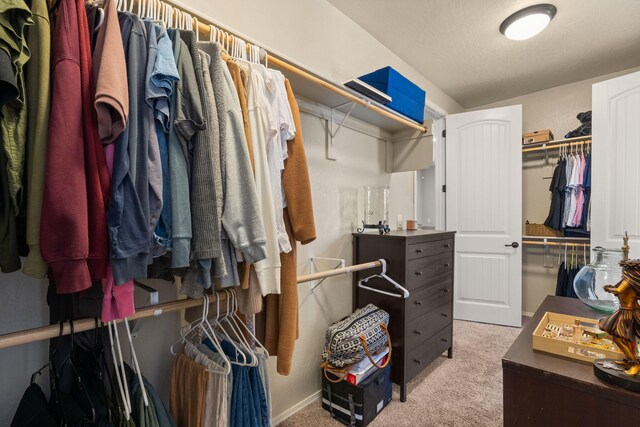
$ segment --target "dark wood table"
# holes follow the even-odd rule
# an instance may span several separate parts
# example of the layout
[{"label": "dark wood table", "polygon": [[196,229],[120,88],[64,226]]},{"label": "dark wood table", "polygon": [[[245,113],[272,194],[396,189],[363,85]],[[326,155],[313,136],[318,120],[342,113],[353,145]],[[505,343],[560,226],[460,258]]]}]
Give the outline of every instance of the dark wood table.
[{"label": "dark wood table", "polygon": [[552,312],[598,319],[604,315],[588,307],[578,300],[564,297],[548,296],[547,297],[502,359],[503,378],[504,426],[561,426],[565,427],[572,426],[640,426],[640,395],[609,386],[596,378],[591,364],[538,351],[532,350],[532,334],[545,312]]}]

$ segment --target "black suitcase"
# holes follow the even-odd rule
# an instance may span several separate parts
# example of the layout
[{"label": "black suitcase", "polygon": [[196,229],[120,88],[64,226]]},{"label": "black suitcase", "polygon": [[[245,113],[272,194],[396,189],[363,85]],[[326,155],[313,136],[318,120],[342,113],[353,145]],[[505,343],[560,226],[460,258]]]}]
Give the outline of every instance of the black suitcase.
[{"label": "black suitcase", "polygon": [[359,384],[354,386],[346,381],[341,381],[337,383],[332,383],[322,376],[322,407],[331,413],[332,417],[348,426],[364,427],[374,420],[379,413],[388,405],[392,398],[391,366],[390,364],[383,369],[377,370]]}]

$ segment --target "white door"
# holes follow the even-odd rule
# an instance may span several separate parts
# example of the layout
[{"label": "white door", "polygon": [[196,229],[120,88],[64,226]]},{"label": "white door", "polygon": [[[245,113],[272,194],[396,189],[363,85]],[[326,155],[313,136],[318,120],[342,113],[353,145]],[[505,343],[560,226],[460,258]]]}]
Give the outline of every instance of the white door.
[{"label": "white door", "polygon": [[522,105],[450,115],[446,118],[446,229],[456,231],[454,306],[454,317],[458,319],[521,327],[522,286],[521,282],[522,190],[522,159],[521,146],[522,124]]},{"label": "white door", "polygon": [[592,136],[592,161],[591,214],[592,246],[602,246],[608,248],[621,248],[624,231],[629,232],[630,258],[640,258],[640,95],[640,71],[593,85],[592,98],[593,107]]}]

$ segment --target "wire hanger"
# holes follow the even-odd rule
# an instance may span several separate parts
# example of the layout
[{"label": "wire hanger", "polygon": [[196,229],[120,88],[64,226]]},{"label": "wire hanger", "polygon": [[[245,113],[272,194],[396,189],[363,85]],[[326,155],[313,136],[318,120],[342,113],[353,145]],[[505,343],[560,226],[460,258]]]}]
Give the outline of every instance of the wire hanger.
[{"label": "wire hanger", "polygon": [[[394,297],[407,299],[410,294],[408,290],[389,277],[386,273],[387,269],[386,264],[386,260],[380,259],[382,272],[360,280],[358,283],[358,287],[369,290],[379,293]],[[379,277],[384,279],[393,285],[397,289],[403,293],[401,295],[385,291],[367,286],[363,285],[369,280],[376,277]]]}]

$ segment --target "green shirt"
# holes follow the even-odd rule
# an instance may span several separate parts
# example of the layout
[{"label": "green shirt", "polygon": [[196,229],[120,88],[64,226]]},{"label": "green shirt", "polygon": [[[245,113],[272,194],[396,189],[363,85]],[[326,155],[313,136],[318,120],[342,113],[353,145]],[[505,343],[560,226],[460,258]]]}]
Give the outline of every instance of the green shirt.
[{"label": "green shirt", "polygon": [[32,15],[24,0],[1,0],[0,5],[0,48],[9,54],[12,62],[19,93],[18,98],[4,105],[2,109],[2,118],[0,122],[0,131],[7,164],[3,171],[7,174],[10,195],[16,213],[19,209],[21,196],[19,193],[22,188],[22,173],[25,154],[26,141],[27,113],[23,68],[29,59],[30,53],[26,41],[26,27],[33,24]]}]

